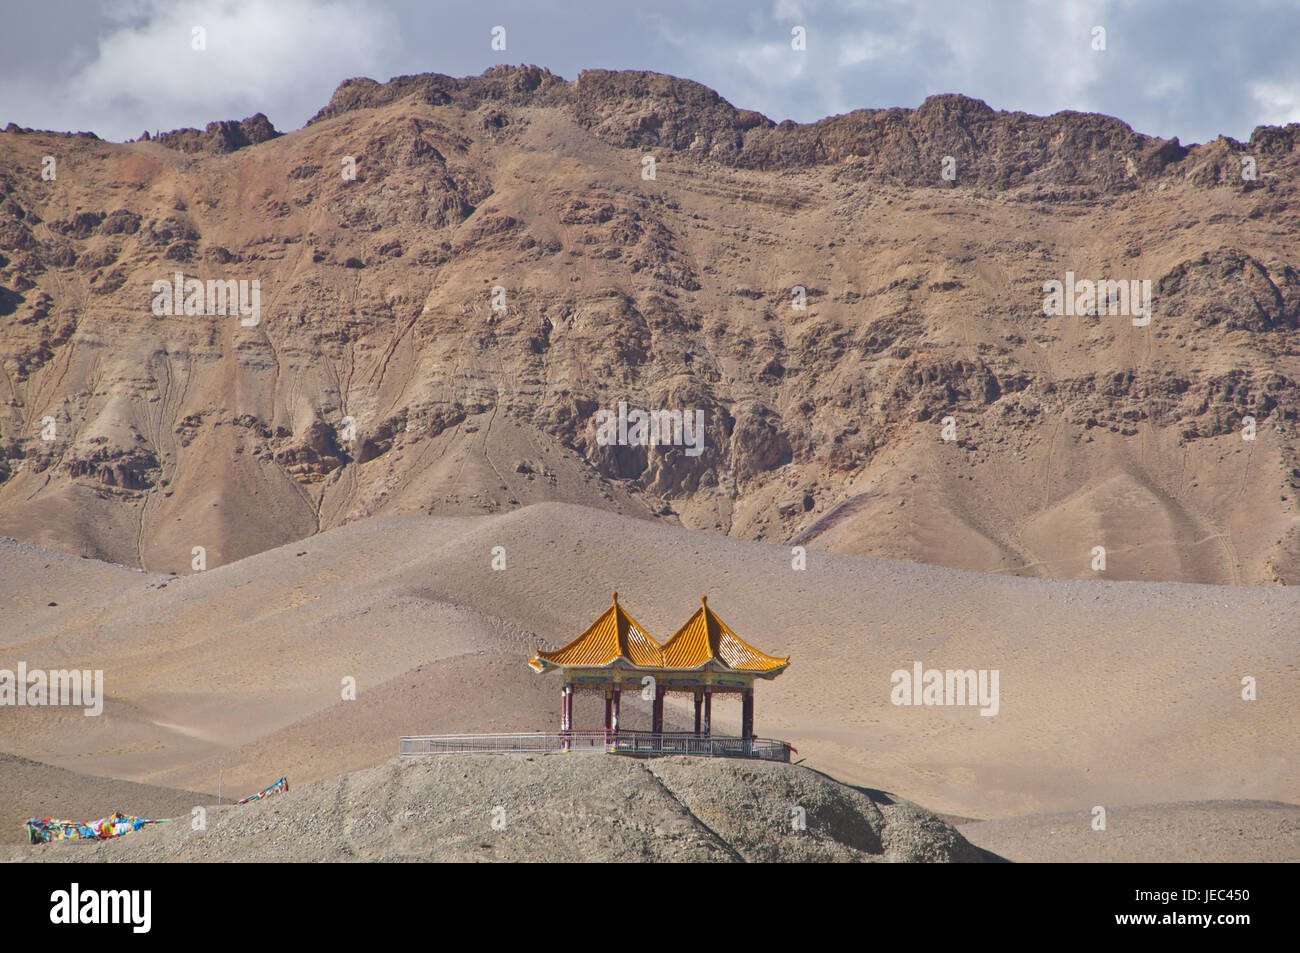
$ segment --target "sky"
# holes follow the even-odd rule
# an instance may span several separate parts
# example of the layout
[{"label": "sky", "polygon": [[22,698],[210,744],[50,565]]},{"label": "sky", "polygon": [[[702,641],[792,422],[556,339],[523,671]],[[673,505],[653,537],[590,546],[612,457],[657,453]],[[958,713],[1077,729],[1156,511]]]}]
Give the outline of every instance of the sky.
[{"label": "sky", "polygon": [[[495,64],[535,64],[571,80],[585,68],[653,70],[699,81],[739,107],[757,110],[774,120],[810,121],[858,108],[915,107],[933,93],[963,93],[996,108],[1047,115],[1065,109],[1114,115],[1142,133],[1200,143],[1224,134],[1244,141],[1257,125],[1300,122],[1300,0],[758,0],[524,0],[520,2],[407,0],[38,0],[0,0],[0,125],[91,132],[112,140],[264,112],[281,132],[299,128],[318,111],[343,79],[431,72],[472,76]],[[495,27],[504,27],[505,50],[492,48]],[[799,28],[806,48],[795,49]]]}]

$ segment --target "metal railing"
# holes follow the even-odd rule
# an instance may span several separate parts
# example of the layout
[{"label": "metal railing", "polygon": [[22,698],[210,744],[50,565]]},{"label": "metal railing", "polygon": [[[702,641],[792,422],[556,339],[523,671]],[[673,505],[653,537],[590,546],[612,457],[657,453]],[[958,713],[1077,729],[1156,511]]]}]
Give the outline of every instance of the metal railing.
[{"label": "metal railing", "polygon": [[657,733],[621,730],[617,732],[609,731],[534,732],[491,734],[460,734],[409,736],[399,738],[399,754],[405,756],[483,753],[538,753],[572,751],[592,751],[645,756],[664,755],[687,755],[747,758],[784,762],[789,762],[792,749],[788,743],[773,739],[679,733]]}]

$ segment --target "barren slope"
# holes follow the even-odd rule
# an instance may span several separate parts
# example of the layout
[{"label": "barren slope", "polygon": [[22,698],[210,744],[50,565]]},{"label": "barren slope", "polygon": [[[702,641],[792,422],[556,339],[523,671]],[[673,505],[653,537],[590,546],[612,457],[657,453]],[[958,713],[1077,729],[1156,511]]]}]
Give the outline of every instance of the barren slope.
[{"label": "barren slope", "polygon": [[[934,96],[916,109],[861,110],[805,126],[772,123],[690,82],[651,74],[586,71],[574,83],[522,66],[460,80],[435,75],[346,82],[306,128],[278,137],[263,117],[126,144],[9,129],[0,146],[0,533],[163,572],[188,570],[197,545],[214,567],[373,513],[484,514],[555,499],[726,534],[1008,574],[1249,584],[1300,580],[1300,412],[1298,126],[1258,129],[1247,144],[1224,139],[1191,148],[1143,136],[1108,116],[1007,114],[961,96]],[[1123,316],[1043,316],[1043,282],[1078,278],[1152,281],[1154,319],[1142,328]],[[594,414],[618,406],[705,412],[703,452],[599,444]],[[261,282],[261,323],[247,328],[232,314],[152,314],[153,283],[174,276]],[[57,180],[39,178],[43,155],[59,157]],[[938,177],[944,155],[957,159],[955,183]],[[956,440],[940,440],[941,420],[952,416]],[[1092,569],[1095,546],[1107,548],[1105,572]],[[1242,440],[1243,417],[1255,418],[1257,439]],[[1242,180],[1241,159],[1255,159],[1258,177]],[[655,179],[641,178],[643,156],[656,158]],[[794,310],[794,287],[806,289],[806,310]]]}]

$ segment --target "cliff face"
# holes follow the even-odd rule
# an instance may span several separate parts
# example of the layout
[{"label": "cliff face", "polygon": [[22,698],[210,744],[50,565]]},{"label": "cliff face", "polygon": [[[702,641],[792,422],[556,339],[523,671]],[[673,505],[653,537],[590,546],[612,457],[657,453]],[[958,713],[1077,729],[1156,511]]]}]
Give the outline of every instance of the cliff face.
[{"label": "cliff face", "polygon": [[[1105,577],[1260,583],[1300,580],[1297,327],[1300,323],[1296,125],[1190,147],[1141,135],[1109,116],[1004,114],[963,96],[933,96],[916,109],[861,110],[806,125],[773,122],[689,81],[650,73],[587,71],[570,83],[538,67],[498,68],[464,80],[435,75],[345,82],[306,128],[281,136],[262,115],[127,144],[8,128],[0,145],[0,533],[154,569],[187,571],[200,545],[209,567],[373,512],[479,513],[554,498],[730,534],[1008,573],[1095,577],[1094,547],[1106,548]],[[1046,281],[1151,282],[1151,322],[1123,314],[1043,314]],[[704,414],[700,444],[644,447],[602,440],[596,417],[640,410]],[[259,295],[257,314],[214,304],[207,282],[232,282],[230,302]],[[155,313],[156,286],[182,275],[179,313]],[[55,179],[41,178],[45,155],[57,158]]]}]

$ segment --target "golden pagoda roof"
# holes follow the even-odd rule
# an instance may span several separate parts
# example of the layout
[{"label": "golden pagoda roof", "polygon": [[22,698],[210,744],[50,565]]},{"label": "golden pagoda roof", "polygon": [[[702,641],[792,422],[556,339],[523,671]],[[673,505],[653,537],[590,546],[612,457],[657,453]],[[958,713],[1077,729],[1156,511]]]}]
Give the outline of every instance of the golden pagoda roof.
[{"label": "golden pagoda roof", "polygon": [[635,667],[662,668],[664,660],[661,647],[618,603],[617,591],[612,596],[612,605],[580,635],[562,648],[551,651],[539,651],[528,663],[540,673],[551,667],[567,667],[598,668],[611,666],[621,660]]},{"label": "golden pagoda roof", "polygon": [[699,669],[707,667],[720,667],[734,671],[749,672],[768,678],[774,677],[788,665],[789,659],[771,656],[748,644],[738,636],[707,606],[707,596],[702,596],[700,607],[674,635],[662,646],[663,664],[666,669]]}]

